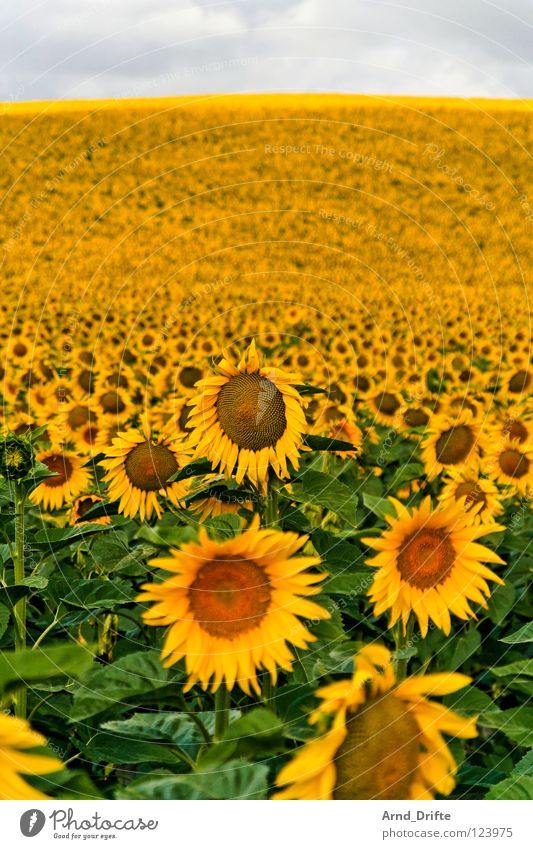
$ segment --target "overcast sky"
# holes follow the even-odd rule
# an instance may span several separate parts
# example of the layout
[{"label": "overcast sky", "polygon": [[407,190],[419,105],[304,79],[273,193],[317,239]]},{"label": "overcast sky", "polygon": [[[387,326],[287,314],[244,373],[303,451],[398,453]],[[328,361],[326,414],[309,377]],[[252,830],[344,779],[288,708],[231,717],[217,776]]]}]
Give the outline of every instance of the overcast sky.
[{"label": "overcast sky", "polygon": [[0,100],[19,100],[143,96],[226,91],[324,91],[532,98],[533,0],[401,0],[209,0],[0,0]]}]

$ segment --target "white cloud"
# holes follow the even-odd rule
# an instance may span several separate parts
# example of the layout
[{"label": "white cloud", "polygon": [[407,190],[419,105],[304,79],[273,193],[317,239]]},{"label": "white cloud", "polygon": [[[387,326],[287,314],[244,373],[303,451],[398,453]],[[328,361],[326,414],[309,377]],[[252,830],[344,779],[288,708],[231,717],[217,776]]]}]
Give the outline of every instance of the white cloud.
[{"label": "white cloud", "polygon": [[172,94],[193,92],[299,90],[526,97],[533,95],[531,0],[506,0],[505,9],[488,0],[367,0],[203,0],[21,0],[3,0],[0,12],[0,99],[22,99]]}]

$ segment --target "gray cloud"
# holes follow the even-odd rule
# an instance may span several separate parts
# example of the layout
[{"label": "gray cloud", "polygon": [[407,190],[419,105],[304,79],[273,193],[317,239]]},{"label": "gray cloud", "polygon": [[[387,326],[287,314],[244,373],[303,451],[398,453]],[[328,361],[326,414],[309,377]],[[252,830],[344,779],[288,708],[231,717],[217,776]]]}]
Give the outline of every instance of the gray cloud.
[{"label": "gray cloud", "polygon": [[506,0],[505,5],[482,0],[307,0],[203,0],[40,0],[3,0],[0,13],[0,100],[143,96],[229,91],[338,91],[502,97],[532,97],[532,0]]}]

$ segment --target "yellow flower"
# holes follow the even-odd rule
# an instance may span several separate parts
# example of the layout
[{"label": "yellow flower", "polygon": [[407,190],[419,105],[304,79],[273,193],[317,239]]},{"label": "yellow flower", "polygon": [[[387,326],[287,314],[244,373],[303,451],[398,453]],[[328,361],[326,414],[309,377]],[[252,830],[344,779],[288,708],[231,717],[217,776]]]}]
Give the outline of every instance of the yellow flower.
[{"label": "yellow flower", "polygon": [[241,483],[245,476],[263,492],[266,488],[268,471],[271,466],[280,478],[287,478],[289,474],[287,466],[289,460],[297,470],[305,423],[302,398],[292,384],[298,381],[295,375],[286,373],[277,368],[263,367],[253,340],[237,367],[227,359],[222,359],[216,367],[217,373],[197,383],[199,395],[190,401],[192,409],[188,423],[193,429],[190,442],[195,451],[194,458],[207,457],[212,463],[212,470],[219,469],[228,477],[234,474],[237,482]]},{"label": "yellow flower", "polygon": [[70,512],[69,523],[72,525],[77,525],[91,523],[105,525],[109,525],[111,521],[110,517],[105,515],[92,519],[85,519],[84,516],[88,512],[98,503],[103,503],[103,498],[94,494],[86,494],[77,498],[73,504]]},{"label": "yellow flower", "polygon": [[46,745],[46,739],[31,729],[27,721],[0,713],[0,800],[41,800],[49,798],[31,786],[22,776],[32,776],[49,774],[62,770],[63,766],[61,761],[47,755],[37,754],[27,750]]},{"label": "yellow flower", "polygon": [[467,463],[471,464],[478,458],[480,448],[485,446],[479,423],[474,418],[470,410],[466,409],[457,415],[437,416],[432,417],[424,438],[422,446],[422,459],[425,465],[427,476],[431,479],[437,476],[442,470],[452,467],[460,467]]},{"label": "yellow flower", "polygon": [[448,507],[457,502],[461,502],[469,520],[475,523],[487,520],[502,513],[503,507],[500,502],[499,491],[493,482],[481,476],[479,470],[473,466],[457,470],[451,467],[443,481],[443,489],[439,498],[439,503],[444,507]]},{"label": "yellow flower", "polygon": [[396,684],[390,653],[383,645],[367,646],[356,655],[354,676],[320,688],[316,694],[323,702],[310,718],[312,723],[323,722],[326,717],[334,716],[331,728],[322,736],[304,745],[291,762],[282,769],[276,780],[277,787],[289,786],[273,795],[275,799],[340,800],[433,799],[435,793],[449,796],[455,785],[456,764],[442,734],[463,738],[477,737],[475,717],[467,719],[425,697],[451,694],[467,685],[472,680],[465,675],[449,672],[412,677]]},{"label": "yellow flower", "polygon": [[198,681],[205,690],[210,684],[214,692],[224,680],[230,690],[236,682],[244,692],[250,694],[250,685],[259,694],[258,670],[265,669],[275,684],[279,667],[291,671],[294,656],[287,642],[303,650],[316,639],[297,617],[319,620],[330,618],[328,611],[306,598],[321,591],[315,585],[325,578],[325,573],[309,572],[308,568],[321,562],[317,557],[292,557],[306,543],[307,537],[259,528],[259,518],[255,516],[250,527],[235,538],[221,542],[212,541],[201,528],[199,542],[184,544],[180,550],[172,549],[169,557],[151,561],[151,565],[174,573],[171,578],[161,583],[145,584],[139,600],[157,602],[142,615],[149,625],[169,626],[162,657],[165,667],[170,667],[185,656],[189,690]]},{"label": "yellow flower", "polygon": [[177,507],[183,506],[183,499],[187,491],[187,481],[169,482],[170,478],[188,463],[189,457],[178,442],[164,436],[159,439],[154,439],[147,421],[145,419],[142,432],[132,429],[118,434],[112,441],[112,446],[107,449],[105,459],[101,461],[101,465],[107,472],[103,480],[108,486],[108,496],[111,501],[119,501],[118,511],[131,519],[139,513],[141,520],[150,519],[154,511],[159,518],[163,514],[157,495],[165,496]]},{"label": "yellow flower", "polygon": [[54,474],[40,483],[30,495],[30,500],[35,504],[42,504],[45,510],[59,510],[65,502],[71,502],[81,493],[89,488],[91,483],[91,476],[89,471],[82,466],[85,460],[77,456],[74,452],[66,450],[59,446],[48,449],[37,454],[37,458]]},{"label": "yellow flower", "polygon": [[390,526],[381,537],[362,539],[365,544],[380,552],[366,563],[378,569],[369,592],[376,616],[390,609],[390,628],[402,617],[404,628],[412,610],[418,619],[423,637],[427,634],[429,618],[448,635],[451,629],[450,612],[463,619],[476,618],[468,602],[473,601],[485,608],[490,591],[485,579],[504,584],[500,577],[482,564],[486,562],[504,564],[503,560],[494,552],[476,542],[477,538],[503,530],[503,526],[496,524],[471,524],[461,504],[452,504],[449,508],[431,510],[431,499],[427,496],[421,506],[410,511],[394,498],[389,498],[395,509],[397,517],[386,516]]},{"label": "yellow flower", "polygon": [[507,437],[496,446],[488,455],[485,462],[487,472],[496,482],[506,485],[519,493],[525,493],[533,484],[533,450],[528,443],[522,444],[519,440]]}]

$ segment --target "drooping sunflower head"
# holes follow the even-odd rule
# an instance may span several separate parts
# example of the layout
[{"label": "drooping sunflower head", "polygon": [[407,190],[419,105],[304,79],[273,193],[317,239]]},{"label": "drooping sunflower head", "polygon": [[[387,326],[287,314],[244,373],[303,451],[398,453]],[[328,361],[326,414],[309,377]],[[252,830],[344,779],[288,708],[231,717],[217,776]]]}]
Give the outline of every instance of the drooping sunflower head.
[{"label": "drooping sunflower head", "polygon": [[157,496],[164,495],[176,506],[183,506],[183,499],[187,490],[187,482],[170,480],[189,462],[189,456],[180,443],[165,436],[153,438],[149,424],[145,420],[142,431],[133,429],[123,432],[119,432],[105,452],[107,456],[100,463],[107,473],[103,480],[108,486],[108,496],[110,500],[119,502],[118,511],[131,518],[139,513],[142,520],[151,517],[154,511],[158,517],[163,513]]},{"label": "drooping sunflower head", "polygon": [[30,500],[35,504],[42,504],[45,510],[58,510],[66,503],[72,502],[78,495],[90,488],[91,480],[91,475],[88,469],[84,467],[85,460],[72,451],[64,449],[61,445],[55,445],[37,454],[37,459],[45,465],[52,474],[38,485],[30,495]]},{"label": "drooping sunflower head", "polygon": [[330,729],[321,736],[306,744],[281,771],[276,780],[278,787],[288,786],[274,795],[274,799],[306,799],[375,800],[432,799],[436,792],[447,796],[455,786],[456,764],[442,736],[442,732],[465,738],[476,737],[475,718],[465,719],[453,711],[427,699],[427,695],[446,695],[460,689],[471,681],[467,676],[451,672],[408,678],[397,685],[390,652],[384,646],[375,645],[366,647],[354,657],[354,676],[323,687],[315,693],[322,703],[311,716],[311,723],[321,725],[330,722]]},{"label": "drooping sunflower head", "polygon": [[462,502],[455,502],[448,507],[431,510],[431,499],[427,497],[421,506],[410,511],[394,498],[390,499],[397,516],[386,516],[390,526],[380,537],[367,538],[362,542],[377,550],[378,554],[366,562],[377,570],[369,595],[377,615],[390,610],[390,628],[401,617],[404,628],[411,613],[417,617],[423,637],[427,634],[430,619],[448,635],[451,629],[450,612],[463,619],[476,616],[468,603],[472,601],[486,607],[486,598],[490,593],[486,578],[502,584],[502,579],[483,564],[488,562],[503,564],[503,560],[492,550],[475,542],[480,537],[503,530],[501,525],[481,522],[472,524]]},{"label": "drooping sunflower head", "polygon": [[277,369],[263,367],[253,340],[237,367],[224,357],[216,367],[216,374],[200,382],[197,387],[199,393],[191,402],[191,412],[188,423],[193,428],[190,439],[196,457],[207,457],[212,463],[213,470],[219,469],[228,477],[234,474],[238,484],[246,477],[263,491],[266,486],[267,476],[271,467],[280,478],[288,477],[288,460],[297,468],[305,424],[302,399],[293,384],[298,383],[298,376]]},{"label": "drooping sunflower head", "polygon": [[257,516],[248,529],[233,539],[220,542],[212,541],[201,528],[199,543],[189,543],[170,551],[170,557],[152,561],[152,565],[171,572],[173,577],[159,584],[145,584],[139,600],[156,602],[143,616],[149,625],[169,626],[162,657],[165,666],[171,666],[184,657],[189,680],[188,689],[197,681],[205,690],[210,686],[215,691],[223,680],[230,690],[236,682],[248,694],[251,686],[259,694],[258,671],[267,671],[275,684],[279,667],[290,671],[294,657],[288,643],[303,649],[316,639],[299,619],[304,616],[317,620],[329,618],[328,611],[306,598],[319,592],[317,584],[325,577],[324,573],[307,571],[320,562],[316,557],[293,557],[308,538],[271,530],[260,530]]},{"label": "drooping sunflower head", "polygon": [[448,469],[452,467],[460,468],[467,464],[471,464],[479,458],[480,451],[486,447],[486,441],[482,434],[481,425],[474,418],[470,410],[465,410],[455,416],[434,416],[431,420],[423,440],[422,449],[422,458],[426,468],[426,473],[430,479],[434,478],[444,469]]}]

